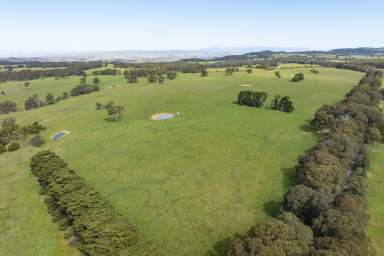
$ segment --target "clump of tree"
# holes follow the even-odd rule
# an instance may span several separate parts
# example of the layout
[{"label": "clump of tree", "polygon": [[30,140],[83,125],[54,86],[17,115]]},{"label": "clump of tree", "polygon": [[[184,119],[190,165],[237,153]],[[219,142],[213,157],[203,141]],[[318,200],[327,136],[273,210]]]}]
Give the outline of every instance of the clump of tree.
[{"label": "clump of tree", "polygon": [[66,237],[70,237],[74,242],[73,244],[85,255],[99,255],[112,256],[119,255],[130,247],[135,245],[138,240],[135,229],[128,223],[126,219],[119,215],[109,202],[102,195],[89,185],[68,166],[60,157],[49,151],[42,151],[32,157],[30,165],[31,171],[39,183],[41,189],[40,193],[45,196],[45,202],[47,205],[53,221],[57,223],[64,232]]},{"label": "clump of tree", "polygon": [[12,143],[16,143],[20,147],[19,143],[16,142],[27,138],[31,135],[38,135],[41,131],[47,129],[37,122],[33,122],[32,124],[20,127],[20,126],[16,124],[16,119],[9,117],[3,120],[1,124],[0,135],[0,145],[2,145],[2,149],[8,145],[8,152],[9,151],[13,151],[18,149],[16,144],[11,146]]},{"label": "clump of tree", "polygon": [[231,68],[226,68],[225,71],[225,75],[228,76],[232,76],[233,73],[239,70],[240,69],[233,67],[229,67]]},{"label": "clump of tree", "polygon": [[15,104],[17,103],[15,103],[11,101],[3,101],[5,102],[0,102],[0,114],[8,114],[12,112],[16,112],[17,105]]},{"label": "clump of tree", "polygon": [[34,94],[36,95],[34,95],[30,97],[26,100],[25,101],[24,105],[26,110],[30,110],[39,108],[44,106],[47,104],[42,100],[40,99],[38,95]]},{"label": "clump of tree", "polygon": [[99,102],[96,102],[96,110],[106,110],[108,116],[107,120],[112,121],[116,121],[120,120],[122,116],[122,112],[124,111],[124,107],[123,106],[115,105],[113,101],[111,101],[106,104],[105,105]]},{"label": "clump of tree", "polygon": [[238,98],[237,103],[240,105],[244,105],[254,107],[259,107],[263,106],[263,105],[266,100],[268,95],[264,92],[248,91],[241,91],[238,96]]},{"label": "clump of tree", "polygon": [[292,82],[298,82],[304,80],[304,74],[300,72],[300,73],[295,74],[292,78],[291,81]]},{"label": "clump of tree", "polygon": [[73,97],[82,95],[87,94],[101,90],[98,84],[94,84],[90,85],[86,84],[86,82],[85,78],[81,78],[81,80],[80,84],[71,89],[70,94]]},{"label": "clump of tree", "polygon": [[292,100],[291,102],[290,97],[286,96],[281,97],[280,95],[276,95],[272,101],[271,104],[271,108],[275,110],[278,110],[289,113],[293,111],[294,110],[294,106]]},{"label": "clump of tree", "polygon": [[283,216],[272,223],[270,221],[259,223],[243,236],[237,238],[231,246],[230,255],[236,256],[277,255],[309,255],[313,256],[328,255],[349,255],[353,256],[370,255],[371,249],[365,230],[368,222],[366,194],[366,173],[368,156],[366,148],[368,144],[383,141],[384,129],[384,121],[382,111],[379,105],[382,98],[380,90],[383,71],[370,70],[354,89],[349,92],[343,100],[333,105],[325,105],[317,111],[311,124],[314,129],[322,133],[318,144],[299,158],[296,167],[296,183],[286,193],[280,210]]}]

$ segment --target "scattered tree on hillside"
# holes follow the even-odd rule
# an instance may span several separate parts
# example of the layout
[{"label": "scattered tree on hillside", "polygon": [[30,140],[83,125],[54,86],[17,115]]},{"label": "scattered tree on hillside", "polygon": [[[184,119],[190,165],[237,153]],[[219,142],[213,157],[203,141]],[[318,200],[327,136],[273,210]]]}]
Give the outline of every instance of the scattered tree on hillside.
[{"label": "scattered tree on hillside", "polygon": [[7,147],[8,152],[12,152],[18,150],[20,147],[19,143],[15,142],[12,142],[8,147],[8,149]]},{"label": "scattered tree on hillside", "polygon": [[27,88],[30,86],[30,82],[29,81],[25,81],[27,82],[24,82],[24,87]]},{"label": "scattered tree on hillside", "polygon": [[253,70],[252,68],[248,68],[247,70],[246,68],[246,72],[249,74],[252,74]]},{"label": "scattered tree on hillside", "polygon": [[36,135],[30,139],[30,144],[34,147],[39,147],[45,143],[44,139],[39,135]]},{"label": "scattered tree on hillside", "polygon": [[109,120],[116,121],[120,120],[122,116],[122,111],[123,113],[124,109],[122,106],[116,106],[112,104],[111,106],[105,107],[106,110],[109,117]]},{"label": "scattered tree on hillside", "polygon": [[276,95],[272,101],[271,104],[271,108],[275,110],[279,110],[288,113],[293,111],[294,109],[293,103],[288,96],[281,97],[280,95]]},{"label": "scattered tree on hillside", "polygon": [[158,77],[154,74],[150,74],[148,77],[148,82],[150,83],[154,83],[158,81]]},{"label": "scattered tree on hillside", "polygon": [[314,68],[310,70],[312,72],[310,73],[317,74],[320,72],[316,69]]},{"label": "scattered tree on hillside", "polygon": [[26,100],[24,106],[25,104],[25,109],[28,110],[35,109],[43,106],[46,104],[41,100],[39,98],[36,94],[31,97],[30,97]]}]

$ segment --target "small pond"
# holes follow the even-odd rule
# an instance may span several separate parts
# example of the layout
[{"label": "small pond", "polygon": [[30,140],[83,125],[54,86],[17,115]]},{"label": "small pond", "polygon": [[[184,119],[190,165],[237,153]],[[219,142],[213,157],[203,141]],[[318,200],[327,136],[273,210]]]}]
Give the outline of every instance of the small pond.
[{"label": "small pond", "polygon": [[161,120],[170,119],[174,118],[175,115],[171,113],[158,113],[153,115],[152,114],[151,119],[156,121]]},{"label": "small pond", "polygon": [[51,140],[55,140],[53,141],[60,139],[65,136],[65,135],[69,133],[69,132],[64,130],[62,131],[57,132],[52,135]]}]

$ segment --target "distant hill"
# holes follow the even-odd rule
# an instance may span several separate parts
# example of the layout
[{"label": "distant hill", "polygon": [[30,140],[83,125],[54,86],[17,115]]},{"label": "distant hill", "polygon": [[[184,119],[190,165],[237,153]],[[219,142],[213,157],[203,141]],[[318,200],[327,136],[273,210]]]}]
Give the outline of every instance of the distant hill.
[{"label": "distant hill", "polygon": [[242,48],[207,48],[199,50],[182,50],[160,51],[120,51],[98,52],[71,53],[59,55],[54,55],[30,57],[14,57],[0,58],[0,63],[15,63],[35,61],[48,62],[69,62],[78,61],[82,62],[104,60],[126,62],[157,62],[186,60],[195,61],[204,60],[227,61],[231,61],[248,60],[254,58],[266,58],[271,57],[275,54],[323,54],[330,54],[342,56],[361,55],[384,55],[384,48],[369,48],[365,47],[355,48],[347,48],[335,49],[327,51],[311,51],[299,48],[270,48],[254,47]]}]

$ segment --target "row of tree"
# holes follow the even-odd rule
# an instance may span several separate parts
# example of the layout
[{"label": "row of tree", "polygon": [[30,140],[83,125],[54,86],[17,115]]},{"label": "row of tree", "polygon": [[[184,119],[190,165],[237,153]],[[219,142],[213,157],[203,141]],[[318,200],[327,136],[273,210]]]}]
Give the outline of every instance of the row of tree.
[{"label": "row of tree", "polygon": [[321,131],[320,141],[313,149],[299,158],[296,168],[296,185],[292,186],[285,195],[277,220],[264,221],[251,228],[246,234],[235,239],[231,247],[229,254],[233,256],[280,255],[285,256],[357,256],[374,254],[365,233],[368,217],[367,211],[366,192],[367,145],[376,142],[382,142],[384,133],[384,122],[382,112],[379,106],[380,101],[383,97],[380,92],[381,80],[383,75],[382,71],[371,70],[367,72],[365,76],[354,89],[349,92],[342,101],[331,106],[325,105],[318,110],[311,124],[316,130]]},{"label": "row of tree", "polygon": [[30,110],[39,108],[48,105],[57,103],[59,101],[67,99],[70,97],[74,97],[95,92],[100,90],[99,81],[100,83],[99,78],[95,77],[93,80],[93,84],[87,84],[85,75],[80,80],[80,84],[71,89],[72,90],[68,93],[69,92],[63,92],[63,94],[56,97],[51,93],[48,93],[45,97],[45,101],[39,98],[39,96],[35,94],[27,99],[25,101],[24,105],[26,110]]},{"label": "row of tree", "polygon": [[62,78],[77,75],[83,75],[85,70],[90,69],[97,68],[102,66],[102,62],[87,62],[83,63],[78,63],[75,65],[65,68],[40,69],[26,69],[18,71],[6,71],[0,72],[0,82],[13,81],[21,81],[30,80],[49,77]]},{"label": "row of tree", "polygon": [[71,239],[77,248],[85,255],[93,255],[114,256],[128,253],[129,248],[137,242],[137,237],[135,229],[120,215],[115,210],[103,196],[87,183],[58,156],[49,151],[42,151],[32,157],[30,165],[32,173],[36,176],[41,188],[41,193],[44,197],[53,221],[57,223],[64,232],[65,238]]}]

